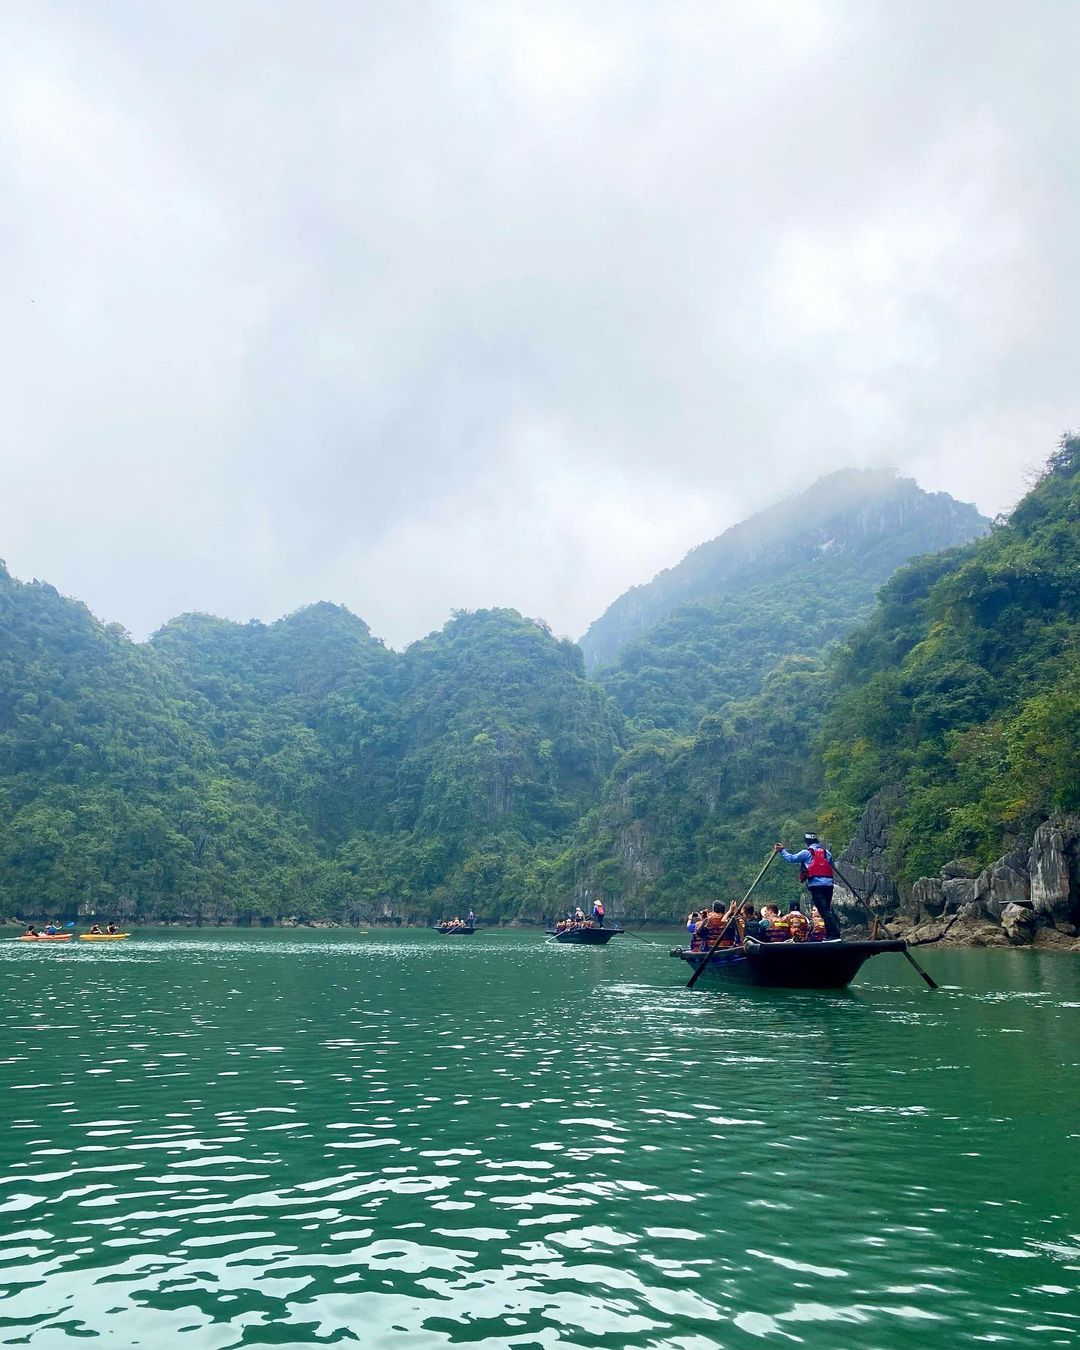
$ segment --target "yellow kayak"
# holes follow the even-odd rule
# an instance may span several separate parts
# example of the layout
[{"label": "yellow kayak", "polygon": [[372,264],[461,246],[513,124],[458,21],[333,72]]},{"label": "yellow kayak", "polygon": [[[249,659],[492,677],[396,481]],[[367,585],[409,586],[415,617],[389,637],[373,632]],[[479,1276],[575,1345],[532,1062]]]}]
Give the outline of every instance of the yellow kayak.
[{"label": "yellow kayak", "polygon": [[79,940],[90,941],[115,941],[127,939],[131,934],[126,933],[118,933],[114,934],[102,933],[97,934],[89,933],[79,934]]}]

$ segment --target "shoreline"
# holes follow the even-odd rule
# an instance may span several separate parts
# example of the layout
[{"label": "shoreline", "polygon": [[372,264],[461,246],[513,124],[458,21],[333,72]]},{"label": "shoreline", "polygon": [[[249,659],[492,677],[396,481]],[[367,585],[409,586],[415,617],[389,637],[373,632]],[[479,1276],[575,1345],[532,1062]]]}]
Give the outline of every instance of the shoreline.
[{"label": "shoreline", "polygon": [[[943,949],[1001,949],[1080,954],[1080,937],[1064,933],[1051,926],[1038,926],[1021,941],[1011,940],[999,924],[953,916],[950,922],[929,921],[900,913],[889,921],[890,932],[915,947],[939,947]],[[374,919],[353,922],[330,919],[300,920],[273,920],[189,919],[113,920],[126,932],[169,929],[200,930],[343,932],[394,931],[435,931],[434,923],[425,921]],[[547,921],[514,919],[506,922],[477,924],[477,931],[547,931]],[[629,932],[665,934],[681,933],[684,926],[679,920],[641,922]],[[15,930],[6,936],[16,936],[30,923],[43,928],[49,917],[29,919],[0,918],[0,929]],[[865,925],[851,925],[842,930],[848,940],[866,940],[872,931]],[[83,921],[76,920],[72,933],[86,932],[92,922],[107,923],[109,918],[97,919],[89,916]]]}]

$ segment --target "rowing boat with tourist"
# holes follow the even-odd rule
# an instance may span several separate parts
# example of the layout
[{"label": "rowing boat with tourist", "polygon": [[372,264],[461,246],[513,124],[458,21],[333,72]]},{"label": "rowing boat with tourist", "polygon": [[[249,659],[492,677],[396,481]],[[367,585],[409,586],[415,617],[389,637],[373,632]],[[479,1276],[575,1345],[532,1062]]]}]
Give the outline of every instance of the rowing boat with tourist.
[{"label": "rowing boat with tourist", "polygon": [[464,920],[459,917],[441,920],[433,926],[436,931],[445,936],[470,936],[476,931],[475,916],[474,912],[470,909],[467,916]]},{"label": "rowing boat with tourist", "polygon": [[581,945],[605,945],[615,936],[625,931],[619,927],[605,927],[605,909],[601,899],[597,898],[592,904],[591,917],[587,917],[580,905],[555,924],[554,929],[548,930],[548,936],[561,943]]},{"label": "rowing boat with tourist", "polygon": [[[843,988],[851,983],[869,958],[888,953],[902,953],[932,989],[938,986],[912,956],[905,941],[891,936],[877,938],[877,920],[870,940],[844,940],[832,910],[834,883],[837,876],[869,911],[869,905],[839,872],[832,854],[814,833],[804,836],[804,848],[794,853],[777,843],[743,899],[724,907],[717,901],[708,909],[691,912],[687,922],[689,945],[673,949],[669,954],[694,968],[687,987],[693,987],[703,975],[770,987],[801,988]],[[759,913],[749,899],[775,857],[800,866],[800,881],[806,886],[808,915],[797,898],[791,901],[785,914],[776,904],[764,904]]]}]

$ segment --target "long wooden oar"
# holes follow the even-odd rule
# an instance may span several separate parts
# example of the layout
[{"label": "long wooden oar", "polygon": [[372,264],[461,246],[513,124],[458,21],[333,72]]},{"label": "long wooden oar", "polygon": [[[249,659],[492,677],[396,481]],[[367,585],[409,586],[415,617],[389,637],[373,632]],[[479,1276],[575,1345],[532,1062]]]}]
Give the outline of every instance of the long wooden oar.
[{"label": "long wooden oar", "polygon": [[[839,869],[834,860],[833,867],[835,873],[864,908],[880,922],[881,926],[888,935],[895,940],[895,936],[881,917],[861,895]],[[939,986],[911,954],[905,943],[903,954],[931,989],[938,990]]]},{"label": "long wooden oar", "polygon": [[653,945],[658,946],[667,944],[660,944],[653,940],[639,936],[637,932],[623,929],[623,934],[637,940],[641,941],[646,945]]},{"label": "long wooden oar", "polygon": [[723,917],[718,934],[687,982],[686,988],[693,988],[718,946],[729,926],[732,915],[738,912],[747,901],[771,864],[776,855],[774,850],[769,855],[767,860],[741,901],[732,903],[728,908]]}]

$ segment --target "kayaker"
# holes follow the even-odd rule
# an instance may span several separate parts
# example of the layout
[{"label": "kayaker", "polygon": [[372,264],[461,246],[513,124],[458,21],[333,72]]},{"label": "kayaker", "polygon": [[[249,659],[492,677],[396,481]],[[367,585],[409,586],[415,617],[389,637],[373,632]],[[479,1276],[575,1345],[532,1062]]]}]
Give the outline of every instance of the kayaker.
[{"label": "kayaker", "polygon": [[90,935],[101,935],[102,931],[99,924],[94,922],[88,930]]},{"label": "kayaker", "polygon": [[597,898],[594,902],[592,909],[592,915],[598,927],[603,929],[605,912],[603,904],[601,899]]},{"label": "kayaker", "polygon": [[43,931],[44,935],[49,936],[55,935],[60,931],[56,921],[50,921],[45,927]]},{"label": "kayaker", "polygon": [[37,929],[32,923],[28,923],[24,936],[31,937],[36,937],[40,936]]},{"label": "kayaker", "polygon": [[839,938],[841,933],[832,909],[834,882],[833,858],[829,849],[821,843],[817,835],[813,833],[805,833],[804,838],[805,848],[795,853],[791,853],[779,842],[774,847],[785,861],[800,864],[800,880],[806,884],[812,903],[816,905],[825,923],[826,937]]},{"label": "kayaker", "polygon": [[115,934],[119,931],[115,924],[110,922],[107,926],[105,930],[107,934]]}]

